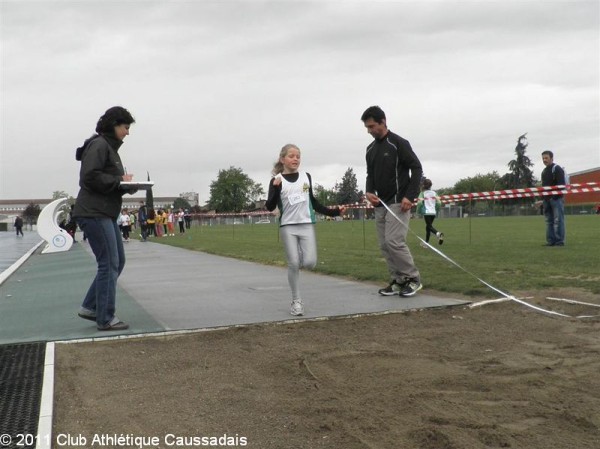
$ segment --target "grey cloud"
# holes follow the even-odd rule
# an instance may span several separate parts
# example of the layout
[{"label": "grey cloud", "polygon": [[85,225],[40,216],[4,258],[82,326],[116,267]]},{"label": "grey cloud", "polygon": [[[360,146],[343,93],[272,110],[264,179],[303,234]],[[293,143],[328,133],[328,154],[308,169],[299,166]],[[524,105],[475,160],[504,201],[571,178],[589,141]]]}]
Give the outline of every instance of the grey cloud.
[{"label": "grey cloud", "polygon": [[[366,106],[379,103],[387,112],[391,129],[408,138],[427,165],[425,173],[435,173],[437,187],[451,185],[460,176],[495,170],[503,173],[514,149],[514,138],[529,130],[532,154],[551,145],[561,157],[561,163],[574,170],[600,164],[598,119],[599,45],[598,4],[593,2],[506,2],[166,2],[0,2],[2,137],[0,152],[0,197],[43,196],[57,189],[76,193],[77,168],[71,153],[91,131],[101,111],[116,103],[128,107],[138,120],[124,147],[124,159],[131,170],[143,175],[148,170],[157,181],[158,195],[177,195],[180,191],[199,190],[204,201],[218,170],[234,164],[265,180],[281,145],[292,140],[304,149],[306,169],[318,170],[318,181],[329,188],[349,165],[363,177],[364,149],[370,140],[358,118]],[[20,171],[38,180],[15,191]],[[39,176],[40,170],[51,168],[63,175]],[[455,171],[443,170],[450,159],[460,168]]]}]

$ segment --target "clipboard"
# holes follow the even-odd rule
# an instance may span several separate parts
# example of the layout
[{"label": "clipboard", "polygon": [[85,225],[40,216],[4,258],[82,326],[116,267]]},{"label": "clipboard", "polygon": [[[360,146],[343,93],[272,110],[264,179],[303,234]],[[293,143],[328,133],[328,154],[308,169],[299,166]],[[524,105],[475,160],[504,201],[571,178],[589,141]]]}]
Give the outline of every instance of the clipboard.
[{"label": "clipboard", "polygon": [[121,181],[119,187],[120,189],[127,190],[150,190],[154,184],[154,182],[152,181]]}]

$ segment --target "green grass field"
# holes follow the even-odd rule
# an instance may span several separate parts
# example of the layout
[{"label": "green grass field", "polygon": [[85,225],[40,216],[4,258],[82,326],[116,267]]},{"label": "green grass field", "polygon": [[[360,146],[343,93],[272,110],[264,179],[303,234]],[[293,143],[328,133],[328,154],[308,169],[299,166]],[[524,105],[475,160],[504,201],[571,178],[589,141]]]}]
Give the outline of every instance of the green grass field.
[{"label": "green grass field", "polygon": [[[513,294],[518,292],[559,288],[571,288],[600,294],[600,216],[566,216],[567,242],[565,247],[545,247],[545,224],[542,216],[489,218],[437,219],[433,225],[445,234],[445,241],[442,246],[432,243],[465,269],[503,291]],[[320,222],[316,225],[318,245],[318,272],[384,284],[388,281],[387,269],[376,242],[375,224],[373,220],[366,221]],[[164,244],[267,264],[285,266],[285,256],[278,238],[278,226],[274,224],[245,224],[238,225],[194,226],[185,235],[152,239]],[[424,239],[425,225],[423,219],[413,219],[409,236],[409,245],[426,288],[472,296],[500,297],[496,293],[428,248],[422,248],[412,231]]]}]

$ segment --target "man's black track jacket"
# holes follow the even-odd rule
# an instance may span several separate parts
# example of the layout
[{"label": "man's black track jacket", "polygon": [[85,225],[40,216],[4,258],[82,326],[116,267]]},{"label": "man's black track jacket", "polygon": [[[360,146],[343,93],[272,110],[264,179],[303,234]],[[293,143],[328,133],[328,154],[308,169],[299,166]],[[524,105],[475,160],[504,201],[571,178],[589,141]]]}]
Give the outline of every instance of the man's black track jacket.
[{"label": "man's black track jacket", "polygon": [[409,142],[405,139],[389,131],[382,139],[373,141],[367,148],[366,157],[367,169],[366,192],[375,194],[388,205],[401,202],[404,196],[413,202],[418,196],[423,169],[419,160],[413,151]]}]

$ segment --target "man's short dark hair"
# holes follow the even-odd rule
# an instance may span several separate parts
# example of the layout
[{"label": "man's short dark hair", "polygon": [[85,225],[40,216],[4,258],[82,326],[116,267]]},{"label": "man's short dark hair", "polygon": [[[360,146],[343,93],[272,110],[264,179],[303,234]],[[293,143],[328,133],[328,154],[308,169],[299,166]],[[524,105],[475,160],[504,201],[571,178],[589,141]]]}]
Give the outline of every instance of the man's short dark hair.
[{"label": "man's short dark hair", "polygon": [[553,159],[554,156],[552,151],[548,150],[546,150],[541,153],[543,155],[541,156],[548,155]]},{"label": "man's short dark hair", "polygon": [[365,110],[360,119],[364,122],[370,118],[371,118],[377,123],[381,123],[386,119],[385,112],[378,106],[371,106]]}]

